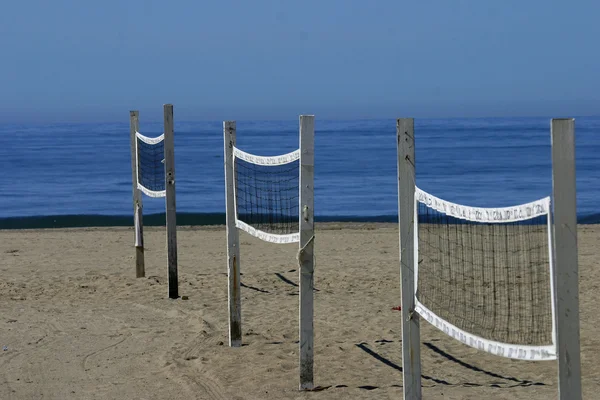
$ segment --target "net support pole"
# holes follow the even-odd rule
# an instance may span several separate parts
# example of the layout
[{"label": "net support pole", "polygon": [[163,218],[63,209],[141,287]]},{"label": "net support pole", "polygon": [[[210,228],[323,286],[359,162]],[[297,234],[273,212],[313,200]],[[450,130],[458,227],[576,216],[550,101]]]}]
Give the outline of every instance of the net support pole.
[{"label": "net support pole", "polygon": [[554,270],[556,319],[555,323],[556,327],[557,350],[558,354],[559,396],[561,400],[578,400],[582,398],[581,381],[580,348],[579,289],[576,206],[575,140],[575,124],[574,119],[552,119],[551,125],[554,222],[554,239],[555,265]]},{"label": "net support pole", "polygon": [[143,242],[143,209],[142,192],[137,188],[138,176],[138,171],[137,142],[136,132],[139,131],[139,111],[130,111],[130,130],[131,152],[132,181],[133,187],[133,199],[135,247],[135,258],[136,278],[145,277],[144,245]]},{"label": "net support pole", "polygon": [[314,333],[313,326],[314,304],[314,115],[300,115],[300,195],[299,202],[300,210],[299,222],[300,234],[298,258],[299,264],[299,289],[300,293],[299,304],[299,356],[300,390],[310,390],[314,388],[313,359]]},{"label": "net support pole", "polygon": [[398,185],[399,244],[400,252],[401,306],[403,381],[403,391],[404,399],[418,400],[422,399],[421,390],[420,332],[418,315],[415,311],[415,270],[415,230],[415,155],[414,126],[414,118],[397,119]]},{"label": "net support pole", "polygon": [[179,298],[178,289],[178,273],[177,250],[177,240],[176,233],[177,229],[176,216],[175,166],[174,157],[174,134],[173,105],[169,104],[164,104],[164,145],[165,167],[165,191],[167,243],[167,256],[168,274],[169,298],[174,299]]},{"label": "net support pole", "polygon": [[226,219],[227,253],[228,295],[229,321],[229,343],[230,347],[239,347],[242,343],[241,316],[241,295],[239,233],[236,226],[235,192],[234,189],[235,182],[234,173],[234,168],[233,149],[236,143],[236,121],[223,121],[224,141],[224,157],[225,179],[226,203]]}]

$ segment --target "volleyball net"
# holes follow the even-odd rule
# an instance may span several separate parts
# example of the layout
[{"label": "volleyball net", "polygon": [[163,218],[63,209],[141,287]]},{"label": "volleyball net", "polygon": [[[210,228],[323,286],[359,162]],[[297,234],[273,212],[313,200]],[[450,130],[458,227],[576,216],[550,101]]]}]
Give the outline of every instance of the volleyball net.
[{"label": "volleyball net", "polygon": [[136,150],[137,172],[137,188],[147,196],[156,198],[165,197],[166,193],[165,186],[165,164],[164,141],[164,134],[153,138],[147,137],[136,131]]},{"label": "volleyball net", "polygon": [[476,208],[446,202],[415,187],[414,240],[415,311],[430,323],[450,336],[472,347],[497,355],[515,359],[532,360],[550,360],[556,358],[556,343],[554,322],[552,229],[549,197],[531,203],[505,208]]},{"label": "volleyball net", "polygon": [[298,249],[297,255],[299,308],[299,386],[301,390],[313,388],[314,339],[313,335],[314,271],[314,115],[301,115],[299,119],[299,148],[289,153],[275,156],[260,156],[248,153],[236,147],[236,122],[232,121],[223,121],[226,218],[229,332],[229,346],[234,347],[242,346],[242,295],[239,229],[263,241],[279,244],[297,243]]},{"label": "volleyball net", "polygon": [[233,156],[235,219],[236,227],[264,241],[275,243],[292,243],[299,242],[299,195],[300,153],[299,149],[285,155],[266,157],[249,154],[233,146]]}]

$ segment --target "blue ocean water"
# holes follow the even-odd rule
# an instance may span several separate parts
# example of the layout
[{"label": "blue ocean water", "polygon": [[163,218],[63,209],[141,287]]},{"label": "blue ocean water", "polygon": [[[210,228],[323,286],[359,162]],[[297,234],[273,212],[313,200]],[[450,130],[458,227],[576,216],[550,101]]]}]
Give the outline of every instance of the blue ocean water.
[{"label": "blue ocean water", "polygon": [[[0,219],[55,215],[81,215],[132,216],[129,123],[127,114],[122,123],[30,125],[0,125],[0,165],[4,175],[0,182]],[[515,205],[551,195],[550,118],[495,118],[491,119],[415,119],[417,183],[420,188],[441,198],[461,204],[486,207]],[[317,114],[315,140],[315,207],[317,217],[389,217],[397,215],[396,146],[395,120],[322,121]],[[182,122],[175,120],[177,213],[225,213],[222,122]],[[600,220],[600,117],[576,117],[578,214],[581,220]],[[237,146],[249,152],[262,155],[282,154],[298,148],[298,120],[276,122],[237,121]],[[144,198],[144,214],[164,212],[164,199]],[[145,123],[142,115],[139,130],[148,137],[162,133],[162,123]]]}]

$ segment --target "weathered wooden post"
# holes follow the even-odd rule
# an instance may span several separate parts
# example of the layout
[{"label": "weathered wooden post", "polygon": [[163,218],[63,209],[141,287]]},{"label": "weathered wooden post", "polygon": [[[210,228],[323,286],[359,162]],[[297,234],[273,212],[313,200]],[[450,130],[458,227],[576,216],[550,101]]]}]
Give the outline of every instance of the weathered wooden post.
[{"label": "weathered wooden post", "polygon": [[300,369],[300,390],[313,389],[314,385],[313,361],[314,333],[313,327],[314,309],[314,172],[314,115],[300,115],[300,197],[299,202],[300,210],[299,222],[300,234],[298,258],[300,265],[299,277],[300,295],[299,314],[300,318],[299,325]]},{"label": "weathered wooden post", "polygon": [[139,162],[137,148],[137,138],[136,134],[139,129],[139,111],[130,111],[130,131],[131,153],[132,178],[133,190],[133,198],[135,246],[136,252],[135,256],[136,278],[145,277],[144,247],[143,240],[143,203],[141,191],[138,188],[138,174]]},{"label": "weathered wooden post", "polygon": [[168,280],[169,288],[169,297],[175,299],[179,297],[178,292],[178,275],[177,252],[177,242],[176,203],[175,180],[174,145],[174,134],[173,105],[167,103],[164,107],[164,145],[165,167],[165,188],[167,245]]},{"label": "weathered wooden post", "polygon": [[556,310],[555,315],[559,380],[559,399],[564,400],[578,400],[582,399],[581,380],[580,347],[579,287],[577,236],[575,148],[575,119],[552,119],[551,124],[554,225],[554,240],[555,258],[554,271],[555,293],[554,298]]},{"label": "weathered wooden post", "polygon": [[414,220],[416,218],[415,193],[416,174],[415,169],[415,151],[414,118],[397,119],[398,187],[398,200],[400,260],[401,292],[403,385],[404,399],[418,400],[422,399],[421,388],[420,331],[419,317],[415,310],[415,276],[414,272],[415,260],[415,246],[416,236]]},{"label": "weathered wooden post", "polygon": [[223,124],[224,140],[224,157],[225,177],[226,199],[226,220],[227,252],[228,294],[229,318],[229,345],[232,347],[240,347],[242,342],[241,317],[241,297],[240,264],[239,234],[236,224],[235,193],[234,161],[233,154],[233,149],[236,143],[236,125],[235,121],[225,121]]}]

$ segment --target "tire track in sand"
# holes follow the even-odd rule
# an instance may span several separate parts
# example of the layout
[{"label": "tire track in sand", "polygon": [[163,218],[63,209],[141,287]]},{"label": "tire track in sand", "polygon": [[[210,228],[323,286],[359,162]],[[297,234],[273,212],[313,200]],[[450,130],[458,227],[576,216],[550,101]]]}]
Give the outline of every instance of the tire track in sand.
[{"label": "tire track in sand", "polygon": [[201,333],[196,335],[190,342],[173,347],[173,350],[164,354],[164,364],[168,367],[166,371],[174,380],[183,385],[189,393],[197,398],[200,391],[204,392],[209,397],[200,397],[215,400],[230,400],[231,397],[227,395],[216,379],[205,369],[202,360],[195,362],[193,361],[200,358],[203,349],[217,345],[218,339],[213,336],[215,335],[208,332],[213,331],[212,324],[202,318],[201,321],[191,324],[202,329],[198,329]]},{"label": "tire track in sand", "polygon": [[[0,388],[6,388],[7,399],[10,400],[14,398],[15,388],[12,386],[7,374],[10,369],[9,366],[16,358],[25,356],[35,350],[39,350],[59,341],[60,337],[65,332],[56,323],[48,322],[40,325],[42,328],[42,336],[35,341],[30,342],[30,347],[17,351],[13,349],[12,353],[5,356],[0,357]],[[50,334],[56,334],[52,338]],[[0,395],[2,392],[0,389]]]},{"label": "tire track in sand", "polygon": [[94,356],[107,350],[117,346],[133,336],[130,332],[129,335],[128,335],[117,342],[104,347],[94,351],[84,356],[84,357],[82,361],[82,368],[85,372],[89,371],[86,368],[86,364],[89,358]]}]

